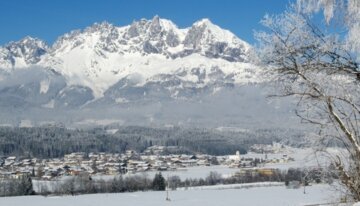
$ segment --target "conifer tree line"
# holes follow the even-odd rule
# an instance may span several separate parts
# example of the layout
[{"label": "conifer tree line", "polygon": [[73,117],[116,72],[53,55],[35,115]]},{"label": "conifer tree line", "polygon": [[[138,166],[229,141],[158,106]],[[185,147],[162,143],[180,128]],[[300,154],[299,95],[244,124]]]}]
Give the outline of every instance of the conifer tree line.
[{"label": "conifer tree line", "polygon": [[[270,144],[274,142],[282,141],[287,144],[293,144],[297,142],[304,142],[298,140],[303,138],[305,132],[296,130],[272,129],[261,129],[245,132],[223,132],[212,129],[184,128],[175,128],[169,129],[138,127],[122,127],[114,134],[109,134],[105,128],[84,130],[72,130],[63,128],[53,127],[16,128],[4,127],[0,127],[0,156],[8,156],[13,155],[26,157],[47,158],[62,157],[66,154],[74,152],[83,152],[87,153],[94,152],[122,153],[127,150],[131,149],[140,152],[144,151],[147,147],[155,145],[170,146],[177,146],[178,148],[173,151],[165,151],[165,153],[183,153],[187,154],[200,153],[215,155],[221,155],[234,154],[237,150],[244,154],[252,144]],[[302,146],[301,143],[294,146]]]}]

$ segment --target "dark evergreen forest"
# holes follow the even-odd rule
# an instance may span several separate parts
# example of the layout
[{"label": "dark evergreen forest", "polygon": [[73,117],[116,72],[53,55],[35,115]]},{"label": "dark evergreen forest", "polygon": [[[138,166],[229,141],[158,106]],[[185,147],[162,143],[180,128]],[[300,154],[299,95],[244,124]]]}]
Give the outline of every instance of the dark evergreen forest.
[{"label": "dark evergreen forest", "polygon": [[277,129],[261,129],[253,131],[220,131],[215,129],[185,128],[152,128],[132,126],[117,128],[116,133],[109,133],[109,128],[98,128],[85,130],[73,129],[69,129],[58,127],[35,127],[29,128],[7,127],[0,127],[0,155],[5,156],[13,155],[25,157],[50,158],[57,157],[61,157],[65,154],[76,152],[86,152],[84,153],[97,152],[120,153],[130,149],[140,152],[144,151],[148,147],[153,145],[172,146],[178,146],[170,153],[184,153],[189,154],[198,153],[202,153],[214,155],[221,155],[234,154],[237,150],[242,153],[246,153],[249,147],[254,144],[270,144],[273,142],[283,142],[290,145],[293,142],[297,142],[296,146],[300,146],[304,135],[301,131]]}]

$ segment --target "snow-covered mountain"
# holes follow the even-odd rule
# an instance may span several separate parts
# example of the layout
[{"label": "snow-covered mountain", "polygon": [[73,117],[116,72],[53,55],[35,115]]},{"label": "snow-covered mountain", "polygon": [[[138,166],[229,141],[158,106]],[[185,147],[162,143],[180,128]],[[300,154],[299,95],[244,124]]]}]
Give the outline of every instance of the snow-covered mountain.
[{"label": "snow-covered mountain", "polygon": [[[156,16],[149,20],[143,19],[134,22],[130,25],[119,27],[105,22],[95,24],[82,30],[72,31],[62,36],[51,46],[36,38],[27,37],[17,42],[11,42],[0,48],[0,108],[13,113],[20,110],[33,111],[57,111],[61,109],[87,111],[97,108],[108,108],[107,115],[120,107],[129,109],[129,105],[137,105],[162,104],[166,101],[180,102],[202,102],[205,98],[213,97],[225,90],[254,83],[261,83],[262,79],[258,75],[259,69],[251,63],[249,55],[251,46],[230,32],[215,25],[208,18],[195,22],[190,28],[178,28],[173,22]],[[148,119],[155,119],[154,114],[150,114]]]},{"label": "snow-covered mountain", "polygon": [[0,48],[0,69],[5,69],[3,70],[9,71],[15,68],[22,68],[27,67],[31,65],[37,64],[40,60],[42,56],[48,52],[49,48],[44,41],[34,38],[28,36],[17,42],[11,42]]},{"label": "snow-covered mountain", "polygon": [[[245,69],[253,67],[248,63],[248,56],[249,44],[241,40],[229,31],[223,29],[211,23],[207,18],[194,23],[190,28],[180,29],[172,22],[155,16],[152,20],[144,19],[134,22],[130,26],[117,27],[105,22],[100,24],[97,23],[83,30],[73,31],[62,36],[50,47],[40,40],[28,37],[18,42],[12,42],[0,49],[0,68],[10,71],[14,69],[37,65],[53,69],[66,77],[69,85],[80,85],[90,87],[96,97],[101,97],[106,90],[121,79],[128,77],[132,79],[135,75],[139,85],[160,77],[164,74],[178,74],[177,77],[185,81],[206,83],[211,80],[211,76],[220,71],[227,75],[233,75],[234,82],[239,83],[244,81]],[[200,81],[198,73],[204,76]]]}]

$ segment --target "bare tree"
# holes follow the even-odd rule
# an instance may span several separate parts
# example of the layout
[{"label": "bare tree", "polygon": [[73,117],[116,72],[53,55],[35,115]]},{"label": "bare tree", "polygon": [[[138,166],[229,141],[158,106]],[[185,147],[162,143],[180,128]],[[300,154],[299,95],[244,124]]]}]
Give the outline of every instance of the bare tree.
[{"label": "bare tree", "polygon": [[[267,16],[261,21],[269,30],[255,34],[259,41],[257,56],[260,64],[267,69],[268,73],[275,81],[277,93],[272,96],[281,97],[293,96],[298,100],[296,114],[301,118],[302,122],[316,125],[319,130],[317,146],[326,146],[335,140],[341,143],[346,149],[346,155],[343,157],[339,155],[334,156],[333,161],[342,183],[349,191],[354,200],[360,201],[360,135],[359,131],[360,103],[360,69],[359,65],[360,55],[360,38],[358,34],[360,30],[360,1],[354,0],[335,0],[331,1],[325,0],[298,0],[296,4],[291,5],[283,14],[272,16]],[[324,10],[325,21],[316,21],[311,14]],[[340,17],[335,21],[334,16]],[[354,32],[358,33],[354,37]],[[342,27],[334,27],[340,25]]]}]

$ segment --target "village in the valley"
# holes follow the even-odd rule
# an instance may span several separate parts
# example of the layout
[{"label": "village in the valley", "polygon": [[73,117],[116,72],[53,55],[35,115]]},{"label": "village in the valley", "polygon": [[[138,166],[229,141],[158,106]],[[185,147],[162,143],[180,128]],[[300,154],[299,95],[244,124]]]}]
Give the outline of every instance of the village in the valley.
[{"label": "village in the valley", "polygon": [[133,150],[127,150],[124,154],[114,153],[91,153],[87,154],[82,152],[67,154],[62,158],[43,159],[37,158],[24,158],[13,156],[4,157],[0,158],[0,179],[13,178],[18,178],[25,175],[29,175],[44,180],[50,180],[54,178],[63,176],[94,175],[106,175],[135,174],[140,172],[155,171],[178,171],[182,170],[186,171],[190,167],[200,166],[207,167],[216,165],[220,165],[231,168],[241,168],[254,169],[254,171],[265,174],[271,174],[271,169],[261,168],[266,164],[281,163],[285,164],[295,159],[285,154],[278,158],[268,158],[268,154],[281,153],[281,145],[275,144],[273,145],[253,145],[249,150],[255,154],[261,154],[262,158],[256,157],[249,157],[245,155],[241,155],[238,151],[234,155],[218,156],[203,154],[190,155],[186,154],[168,154],[164,155],[164,151],[170,149],[165,146],[154,146],[148,147],[143,153],[138,153]]}]

